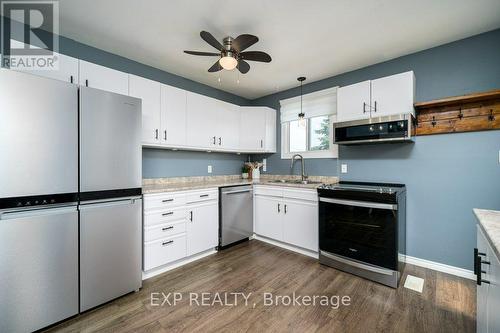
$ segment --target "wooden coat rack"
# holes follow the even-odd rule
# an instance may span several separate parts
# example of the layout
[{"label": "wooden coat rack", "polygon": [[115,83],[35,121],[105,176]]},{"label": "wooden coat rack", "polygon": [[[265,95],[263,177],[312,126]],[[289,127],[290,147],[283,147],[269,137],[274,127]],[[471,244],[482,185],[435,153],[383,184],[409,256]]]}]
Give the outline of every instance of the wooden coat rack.
[{"label": "wooden coat rack", "polygon": [[491,91],[447,98],[425,102],[416,103],[414,106],[417,114],[417,124],[416,135],[426,135],[450,133],[491,130],[500,129],[500,89]]}]

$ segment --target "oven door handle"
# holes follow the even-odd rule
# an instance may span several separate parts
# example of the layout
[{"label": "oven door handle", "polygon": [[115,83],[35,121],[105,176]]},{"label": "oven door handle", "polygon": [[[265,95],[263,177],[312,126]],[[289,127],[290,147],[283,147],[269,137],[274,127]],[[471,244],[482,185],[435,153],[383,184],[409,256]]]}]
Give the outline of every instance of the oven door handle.
[{"label": "oven door handle", "polygon": [[373,208],[391,210],[397,210],[397,204],[390,204],[371,202],[360,201],[350,200],[335,199],[319,197],[319,201],[322,202],[337,204],[358,207]]},{"label": "oven door handle", "polygon": [[361,263],[356,262],[352,260],[346,259],[343,258],[324,251],[320,251],[320,254],[333,260],[335,260],[354,267],[385,275],[393,275],[394,271],[387,269],[376,267],[369,265]]}]

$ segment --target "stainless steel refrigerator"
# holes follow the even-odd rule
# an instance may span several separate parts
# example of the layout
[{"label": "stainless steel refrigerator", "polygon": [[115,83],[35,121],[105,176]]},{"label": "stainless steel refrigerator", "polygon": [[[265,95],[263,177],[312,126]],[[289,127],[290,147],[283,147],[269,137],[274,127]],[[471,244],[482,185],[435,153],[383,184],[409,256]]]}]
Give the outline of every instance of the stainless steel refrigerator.
[{"label": "stainless steel refrigerator", "polygon": [[142,236],[141,163],[141,101],[137,99],[8,70],[0,70],[0,332],[20,332],[33,331],[53,324],[141,287],[141,240]]},{"label": "stainless steel refrigerator", "polygon": [[141,188],[142,184],[141,111],[141,100],[134,98],[85,87],[80,87],[80,137],[79,141],[80,151],[80,168],[79,172],[80,188],[80,311],[85,311],[141,287],[142,279],[142,211]]}]

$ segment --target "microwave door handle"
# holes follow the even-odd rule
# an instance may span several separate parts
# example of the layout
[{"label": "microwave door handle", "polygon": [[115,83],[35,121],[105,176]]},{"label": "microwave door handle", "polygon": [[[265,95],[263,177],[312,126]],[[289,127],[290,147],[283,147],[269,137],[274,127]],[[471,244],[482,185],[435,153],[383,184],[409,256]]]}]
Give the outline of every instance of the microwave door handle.
[{"label": "microwave door handle", "polygon": [[369,208],[373,208],[391,210],[397,210],[397,204],[390,204],[371,202],[360,201],[350,200],[337,199],[327,198],[320,197],[319,201],[322,202],[351,206]]}]

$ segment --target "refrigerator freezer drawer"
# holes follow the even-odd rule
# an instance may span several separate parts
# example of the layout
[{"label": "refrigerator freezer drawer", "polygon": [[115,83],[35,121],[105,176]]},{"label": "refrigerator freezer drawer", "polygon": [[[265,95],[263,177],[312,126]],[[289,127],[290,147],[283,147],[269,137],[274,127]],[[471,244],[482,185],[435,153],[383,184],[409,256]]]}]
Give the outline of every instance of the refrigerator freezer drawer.
[{"label": "refrigerator freezer drawer", "polygon": [[80,192],[92,192],[121,189],[138,188],[142,187],[142,175],[141,171],[142,163],[141,130],[141,100],[134,98],[85,87],[80,87]]},{"label": "refrigerator freezer drawer", "polygon": [[17,213],[6,213],[0,216],[0,332],[31,332],[65,319],[78,313],[78,214],[76,206],[26,211]]},{"label": "refrigerator freezer drawer", "polygon": [[80,205],[80,311],[85,311],[99,305],[140,288],[142,284],[141,275],[142,245],[142,199],[125,199],[113,201]]}]

